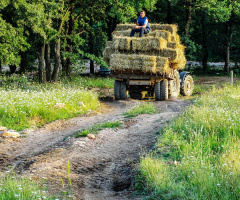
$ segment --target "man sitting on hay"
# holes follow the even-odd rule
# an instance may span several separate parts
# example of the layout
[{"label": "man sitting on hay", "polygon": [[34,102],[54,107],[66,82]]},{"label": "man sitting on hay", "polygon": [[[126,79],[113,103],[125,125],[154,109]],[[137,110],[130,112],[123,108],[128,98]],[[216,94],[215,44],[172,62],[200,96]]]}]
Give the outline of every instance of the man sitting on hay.
[{"label": "man sitting on hay", "polygon": [[149,25],[149,21],[147,17],[146,18],[146,13],[143,9],[140,13],[140,15],[137,21],[136,25],[132,30],[130,36],[131,37],[133,37],[135,33],[136,32],[140,32],[139,37],[142,37],[144,32],[144,34],[145,34],[149,33],[150,29]]}]

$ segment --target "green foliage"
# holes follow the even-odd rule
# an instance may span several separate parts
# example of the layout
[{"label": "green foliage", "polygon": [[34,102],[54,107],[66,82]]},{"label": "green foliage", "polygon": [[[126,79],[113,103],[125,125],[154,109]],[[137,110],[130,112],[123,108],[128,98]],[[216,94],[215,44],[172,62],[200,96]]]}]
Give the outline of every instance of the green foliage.
[{"label": "green foliage", "polygon": [[73,137],[78,138],[78,137],[82,137],[86,136],[91,133],[92,134],[96,134],[100,131],[106,128],[115,128],[120,127],[122,123],[118,121],[114,121],[116,122],[107,122],[99,124],[97,124],[91,127],[92,128],[84,129],[74,134]]},{"label": "green foliage", "polygon": [[155,104],[151,103],[146,103],[142,104],[139,104],[135,106],[123,114],[127,117],[134,117],[140,114],[151,114],[156,113],[158,109]]},{"label": "green foliage", "polygon": [[240,115],[238,107],[240,106],[239,96],[240,96],[239,88],[240,82],[233,87],[226,84],[224,88],[216,89],[214,88],[209,92],[196,99],[195,104],[187,109],[185,113],[172,122],[170,126],[165,128],[164,132],[159,138],[157,143],[155,152],[142,159],[140,165],[140,177],[138,187],[145,188],[145,192],[151,192],[152,199],[239,199],[239,189],[240,187],[238,179],[240,172],[239,168],[240,160],[239,136],[240,128],[239,117]]},{"label": "green foliage", "polygon": [[5,42],[0,42],[0,59],[2,63],[9,64],[14,64],[18,65],[20,62],[20,56],[18,55],[19,51],[23,51],[29,46],[26,41],[26,37],[23,36],[23,29],[21,28],[14,28],[11,24],[6,22],[0,15],[0,41],[4,41]]},{"label": "green foliage", "polygon": [[[50,44],[52,52],[51,57],[52,66],[55,62],[53,51],[56,42],[60,37],[62,70],[64,75],[70,75],[74,70],[75,66],[82,65],[85,59],[89,59],[98,65],[108,67],[102,58],[102,54],[106,41],[112,38],[111,34],[114,30],[117,24],[123,22],[135,22],[138,16],[139,10],[145,9],[150,20],[150,23],[173,23],[178,24],[182,42],[186,47],[186,55],[188,59],[203,61],[224,61],[226,56],[226,50],[229,44],[233,47],[230,50],[230,61],[238,62],[239,40],[237,36],[239,28],[240,3],[238,1],[226,0],[189,0],[185,1],[175,0],[170,0],[166,1],[162,0],[99,0],[93,1],[83,0],[80,4],[74,1],[50,0],[46,0],[42,1],[36,0],[30,2],[26,0],[8,1],[0,0],[0,64],[20,65],[28,70],[32,70],[35,66],[39,55],[39,44]],[[231,38],[231,29],[229,24],[233,23],[233,38]],[[21,55],[26,52],[26,58]],[[25,58],[26,62],[22,62]]]},{"label": "green foliage", "polygon": [[53,31],[53,27],[51,26],[53,17],[57,18],[55,9],[58,9],[57,4],[52,0],[46,1],[41,1],[35,0],[30,3],[25,0],[19,0],[12,2],[10,1],[0,2],[2,6],[0,6],[1,15],[0,16],[0,57],[1,63],[6,64],[15,65],[19,65],[21,60],[20,56],[20,52],[24,52],[33,45],[28,43],[28,39],[30,32],[36,34],[42,38],[42,40],[46,40],[50,32]]}]

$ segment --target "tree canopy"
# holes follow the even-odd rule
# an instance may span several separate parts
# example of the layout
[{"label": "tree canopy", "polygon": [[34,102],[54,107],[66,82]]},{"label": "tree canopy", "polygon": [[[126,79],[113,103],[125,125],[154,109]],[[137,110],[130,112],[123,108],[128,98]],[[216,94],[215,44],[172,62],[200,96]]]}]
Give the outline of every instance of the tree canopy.
[{"label": "tree canopy", "polygon": [[208,61],[221,61],[225,62],[224,71],[229,72],[229,62],[239,63],[239,49],[240,41],[238,36],[240,31],[239,27],[240,23],[240,2],[233,0],[188,0],[184,1],[176,0],[108,0],[41,0],[0,0],[0,65],[5,64],[10,66],[20,66],[20,72],[23,73],[36,67],[36,60],[38,63],[38,67],[40,78],[40,82],[51,81],[57,81],[59,73],[70,75],[75,66],[81,65],[81,61],[89,58],[91,73],[94,73],[95,63],[106,67],[106,63],[102,60],[102,53],[107,40],[111,40],[112,33],[118,23],[132,22],[135,23],[139,12],[143,9],[146,11],[151,23],[171,23],[178,24],[179,28],[179,33],[186,48],[186,55],[188,59],[202,62],[203,66],[203,70],[206,70]]}]

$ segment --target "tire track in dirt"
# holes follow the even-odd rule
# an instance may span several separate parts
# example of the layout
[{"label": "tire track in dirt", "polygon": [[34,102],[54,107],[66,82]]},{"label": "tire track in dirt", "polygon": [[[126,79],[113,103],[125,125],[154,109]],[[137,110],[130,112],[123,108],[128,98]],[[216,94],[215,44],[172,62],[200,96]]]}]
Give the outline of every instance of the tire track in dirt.
[{"label": "tire track in dirt", "polygon": [[[62,191],[61,177],[67,184],[66,167],[67,160],[70,162],[71,172],[72,188],[75,199],[93,200],[96,199],[142,199],[139,197],[134,197],[132,192],[134,188],[133,182],[134,172],[140,156],[152,149],[156,141],[156,132],[166,125],[166,123],[184,111],[185,107],[192,103],[183,99],[160,102],[154,102],[159,109],[159,113],[151,115],[144,114],[131,119],[125,119],[122,114],[129,108],[134,106],[138,101],[129,100],[129,101],[110,102],[106,103],[108,109],[108,113],[89,117],[81,117],[68,120],[65,124],[56,130],[53,123],[40,130],[29,132],[26,137],[17,142],[7,142],[4,144],[0,144],[0,154],[5,154],[6,162],[0,166],[3,168],[8,165],[15,165],[17,171],[21,171],[26,175],[41,179],[45,176],[53,194]],[[118,129],[105,129],[99,132],[96,139],[92,140],[87,138],[75,138],[69,137],[75,132],[82,129],[90,127],[96,123],[117,120],[123,121],[123,127]],[[62,140],[67,137],[65,141]]]}]

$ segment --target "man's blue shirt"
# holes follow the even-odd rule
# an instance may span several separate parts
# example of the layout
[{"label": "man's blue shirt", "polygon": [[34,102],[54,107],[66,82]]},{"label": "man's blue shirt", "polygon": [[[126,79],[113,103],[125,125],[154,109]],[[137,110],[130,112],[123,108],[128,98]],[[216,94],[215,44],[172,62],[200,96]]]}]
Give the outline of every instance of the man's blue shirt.
[{"label": "man's blue shirt", "polygon": [[140,15],[137,21],[137,22],[139,25],[140,26],[146,25],[146,30],[147,28],[149,32],[150,30],[148,19],[147,17],[141,18],[141,17]]}]

